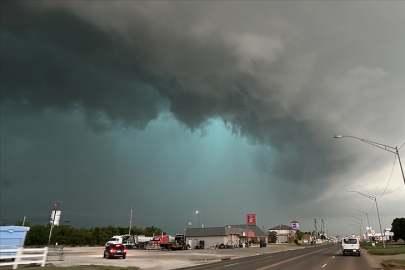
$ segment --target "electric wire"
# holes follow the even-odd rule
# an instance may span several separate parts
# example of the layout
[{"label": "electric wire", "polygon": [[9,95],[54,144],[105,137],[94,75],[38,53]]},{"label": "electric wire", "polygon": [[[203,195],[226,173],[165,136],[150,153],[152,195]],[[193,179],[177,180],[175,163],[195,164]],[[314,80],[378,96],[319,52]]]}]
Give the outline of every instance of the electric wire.
[{"label": "electric wire", "polygon": [[375,202],[374,201],[372,208],[368,213],[369,214],[373,211],[374,207],[374,205],[377,203]]},{"label": "electric wire", "polygon": [[390,176],[387,184],[384,191],[383,192],[378,198],[379,199],[384,195],[385,191],[386,191],[392,177],[393,172],[395,164],[396,159],[396,155],[394,155],[394,159],[392,168]]}]

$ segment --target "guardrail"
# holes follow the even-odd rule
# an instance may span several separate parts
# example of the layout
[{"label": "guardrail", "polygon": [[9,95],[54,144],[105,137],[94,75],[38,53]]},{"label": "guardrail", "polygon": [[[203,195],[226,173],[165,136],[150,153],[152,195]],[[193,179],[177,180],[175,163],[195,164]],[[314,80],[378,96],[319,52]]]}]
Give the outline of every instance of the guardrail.
[{"label": "guardrail", "polygon": [[19,264],[40,264],[43,268],[45,265],[48,252],[48,247],[43,248],[25,249],[24,248],[10,249],[0,249],[0,261],[1,259],[0,266],[13,266],[12,269],[17,269]]}]

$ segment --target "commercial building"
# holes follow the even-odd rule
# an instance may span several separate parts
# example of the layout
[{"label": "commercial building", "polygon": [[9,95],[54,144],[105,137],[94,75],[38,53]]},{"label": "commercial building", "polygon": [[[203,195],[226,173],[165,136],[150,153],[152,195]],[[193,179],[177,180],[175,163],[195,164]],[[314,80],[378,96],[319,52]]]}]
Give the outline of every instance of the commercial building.
[{"label": "commercial building", "polygon": [[226,245],[231,246],[238,246],[243,243],[247,243],[248,240],[253,243],[258,242],[261,240],[265,241],[267,244],[267,234],[256,225],[250,225],[243,224],[239,225],[228,225],[220,227],[189,228],[186,229],[186,239],[187,243],[193,248],[218,248],[222,247]]},{"label": "commercial building", "polygon": [[296,238],[296,233],[299,228],[299,223],[295,220],[291,222],[291,226],[283,225],[281,224],[272,228],[269,229],[269,232],[276,232],[277,236],[277,240],[276,243],[293,243]]}]

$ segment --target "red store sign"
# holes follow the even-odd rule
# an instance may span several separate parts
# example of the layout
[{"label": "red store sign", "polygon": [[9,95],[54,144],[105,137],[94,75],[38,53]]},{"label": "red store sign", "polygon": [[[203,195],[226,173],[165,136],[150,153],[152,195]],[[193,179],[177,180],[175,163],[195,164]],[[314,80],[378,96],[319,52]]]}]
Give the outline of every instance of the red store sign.
[{"label": "red store sign", "polygon": [[256,214],[247,214],[247,224],[256,224]]}]

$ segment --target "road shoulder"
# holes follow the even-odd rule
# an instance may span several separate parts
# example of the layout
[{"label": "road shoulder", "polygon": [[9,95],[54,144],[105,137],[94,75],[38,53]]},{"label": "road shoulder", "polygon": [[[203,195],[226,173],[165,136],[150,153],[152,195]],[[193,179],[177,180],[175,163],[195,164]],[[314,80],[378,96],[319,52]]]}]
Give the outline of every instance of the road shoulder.
[{"label": "road shoulder", "polygon": [[372,269],[404,269],[403,267],[391,268],[393,267],[388,268],[383,266],[382,263],[383,261],[390,260],[405,260],[405,254],[389,255],[373,255],[369,253],[368,252],[366,249],[362,249],[362,254],[365,255]]}]

